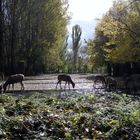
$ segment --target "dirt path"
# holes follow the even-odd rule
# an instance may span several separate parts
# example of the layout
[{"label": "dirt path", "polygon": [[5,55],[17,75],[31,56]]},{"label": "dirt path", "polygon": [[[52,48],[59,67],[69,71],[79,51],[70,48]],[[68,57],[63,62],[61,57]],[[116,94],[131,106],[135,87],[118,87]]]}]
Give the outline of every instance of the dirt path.
[{"label": "dirt path", "polygon": [[[105,89],[100,89],[97,87],[102,85],[96,85],[97,89],[93,88],[93,77],[96,75],[92,74],[70,74],[70,75],[72,79],[75,83],[75,88],[73,89],[71,85],[71,89],[70,91],[68,85],[66,89],[64,89],[65,83],[66,82],[62,82],[62,88],[65,90],[60,90],[59,84],[57,90],[56,88],[57,78],[58,74],[42,74],[44,75],[32,76],[26,76],[24,81],[23,81],[25,89],[25,93],[32,93],[32,91],[38,91],[40,92],[49,91],[49,93],[54,94],[58,94],[58,92],[66,92],[71,94],[71,93],[75,92],[80,94],[89,93],[97,93],[104,94],[108,91],[105,91]],[[120,81],[117,84],[118,88],[117,93],[121,93],[123,91],[123,87],[124,87],[121,80],[117,79],[117,81]],[[15,84],[15,86],[14,90],[16,91],[15,93],[21,92],[20,91],[21,87],[19,83],[17,84]],[[11,93],[13,91],[11,85],[9,92]],[[134,93],[140,95],[140,91]]]},{"label": "dirt path", "polygon": [[[55,90],[56,88],[57,78],[57,74],[44,74],[46,75],[30,76],[25,77],[24,83],[25,89],[26,90],[30,91],[31,90]],[[72,79],[75,83],[75,90],[92,90],[93,88],[93,81],[91,80],[89,80],[86,78],[90,76],[90,74],[81,74],[83,75],[77,74],[72,74],[71,77]],[[15,84],[15,90],[20,90],[20,84]],[[62,84],[62,87],[64,87],[64,81]],[[10,91],[12,88],[13,87],[10,87]],[[58,84],[58,89],[60,88]],[[67,87],[68,89],[68,86]]]}]

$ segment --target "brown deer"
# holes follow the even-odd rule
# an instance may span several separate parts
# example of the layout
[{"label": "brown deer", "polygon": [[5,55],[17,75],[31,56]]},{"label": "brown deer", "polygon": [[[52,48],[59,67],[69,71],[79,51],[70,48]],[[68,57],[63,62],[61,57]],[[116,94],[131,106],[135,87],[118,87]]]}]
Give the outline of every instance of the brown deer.
[{"label": "brown deer", "polygon": [[3,86],[4,91],[5,93],[8,85],[8,91],[9,89],[11,84],[12,84],[13,90],[14,92],[14,84],[16,83],[20,83],[21,85],[21,89],[24,90],[24,83],[23,85],[24,75],[22,74],[17,74],[13,75],[9,76],[9,77],[6,82],[1,86],[0,85],[0,90],[2,90],[2,86]]},{"label": "brown deer", "polygon": [[96,86],[97,83],[101,83],[102,85],[106,86],[106,76],[101,75],[96,75],[98,76],[95,76],[93,88],[95,84]]},{"label": "brown deer", "polygon": [[116,82],[115,78],[111,77],[111,76],[107,77],[106,78],[106,89],[107,91],[116,90],[117,86],[117,80]]},{"label": "brown deer", "polygon": [[62,89],[61,84],[62,81],[65,81],[65,89],[66,87],[67,82],[69,86],[69,90],[70,88],[70,83],[74,89],[75,85],[75,83],[74,83],[69,75],[63,74],[62,75],[58,75],[58,81],[56,85],[56,89],[57,89],[57,85],[60,84],[60,88]]}]

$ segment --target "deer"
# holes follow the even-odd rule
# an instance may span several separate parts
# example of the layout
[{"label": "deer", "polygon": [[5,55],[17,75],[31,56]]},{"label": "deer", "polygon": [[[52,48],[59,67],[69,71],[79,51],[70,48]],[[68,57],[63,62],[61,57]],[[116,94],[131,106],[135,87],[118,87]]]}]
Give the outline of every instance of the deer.
[{"label": "deer", "polygon": [[24,83],[23,85],[24,75],[22,74],[17,74],[13,75],[9,76],[9,77],[4,84],[0,86],[0,90],[2,90],[3,87],[5,93],[8,85],[8,91],[9,89],[11,84],[12,84],[13,90],[14,92],[14,84],[16,83],[20,83],[21,85],[21,90],[24,90]]},{"label": "deer", "polygon": [[69,88],[70,90],[70,83],[74,89],[75,85],[75,84],[72,80],[70,76],[65,74],[60,74],[62,75],[58,75],[58,81],[56,85],[56,90],[59,83],[60,85],[61,90],[62,89],[61,84],[62,81],[65,81],[65,89],[68,82]]},{"label": "deer", "polygon": [[94,83],[93,88],[95,84],[96,86],[97,83],[101,83],[102,85],[106,86],[106,76],[100,75],[96,75],[94,81]]},{"label": "deer", "polygon": [[117,86],[117,80],[116,82],[115,78],[111,77],[111,76],[107,77],[106,78],[106,89],[107,91],[116,90]]},{"label": "deer", "polygon": [[116,79],[110,76],[108,76],[104,75],[106,76],[102,75],[97,75],[96,77],[95,75],[94,84],[101,83],[107,91],[111,91],[112,89],[115,90],[116,90],[117,85],[117,81],[115,80]]}]

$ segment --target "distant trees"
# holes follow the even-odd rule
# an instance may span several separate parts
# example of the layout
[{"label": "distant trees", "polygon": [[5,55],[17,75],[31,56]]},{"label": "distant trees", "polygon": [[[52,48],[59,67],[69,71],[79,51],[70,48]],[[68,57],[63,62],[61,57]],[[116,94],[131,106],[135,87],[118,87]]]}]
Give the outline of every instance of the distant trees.
[{"label": "distant trees", "polygon": [[73,57],[73,72],[76,72],[77,68],[77,64],[78,50],[79,50],[81,37],[82,31],[81,27],[78,25],[76,25],[72,27],[72,43]]},{"label": "distant trees", "polygon": [[48,0],[43,0],[39,1],[35,0],[0,0],[0,71],[4,71],[8,74],[16,73],[20,67],[18,65],[21,60],[25,66],[25,70],[26,74],[33,74],[43,72],[54,71],[60,64],[59,59],[60,61],[60,54],[59,56],[60,49],[64,42],[67,32],[67,26],[69,19],[67,12],[68,4],[67,0],[54,0],[56,1]]},{"label": "distant trees", "polygon": [[89,61],[87,45],[84,43],[82,43],[81,34],[82,36],[82,29],[79,24],[78,26],[77,24],[72,27],[72,33],[66,37],[63,47],[61,47],[60,56],[61,56],[59,61],[61,65],[58,67],[59,71],[57,72],[74,73],[83,73],[90,72],[90,68]]},{"label": "distant trees", "polygon": [[87,42],[88,48],[81,43],[82,30],[79,24],[72,27],[72,45],[71,50],[68,46],[67,26],[69,22],[70,18],[67,11],[68,7],[68,0],[43,0],[39,1],[35,0],[0,0],[0,71],[3,71],[7,74],[13,74],[18,72],[22,72],[28,74],[34,74],[44,72],[48,73],[57,72],[87,72],[92,63],[93,67],[106,66],[109,74],[118,75],[125,73],[140,73],[140,4],[140,0],[129,0],[125,1],[121,0],[116,1],[110,9],[97,24],[94,39]]}]

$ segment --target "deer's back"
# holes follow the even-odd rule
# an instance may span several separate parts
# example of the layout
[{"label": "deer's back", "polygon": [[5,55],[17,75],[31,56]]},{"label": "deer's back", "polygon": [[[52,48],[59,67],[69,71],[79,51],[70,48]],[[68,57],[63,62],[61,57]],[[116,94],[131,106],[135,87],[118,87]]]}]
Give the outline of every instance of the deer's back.
[{"label": "deer's back", "polygon": [[23,81],[24,77],[24,75],[22,74],[14,74],[16,75],[12,75],[8,78],[7,83],[11,83],[12,84],[13,83],[17,83]]},{"label": "deer's back", "polygon": [[71,81],[71,77],[68,75],[58,75],[58,80],[61,81]]},{"label": "deer's back", "polygon": [[116,83],[116,82],[115,78],[111,77],[107,77],[106,79],[106,83]]},{"label": "deer's back", "polygon": [[99,82],[97,81],[104,82],[105,82],[105,77],[101,75],[96,75],[98,76],[95,76],[94,82]]}]

